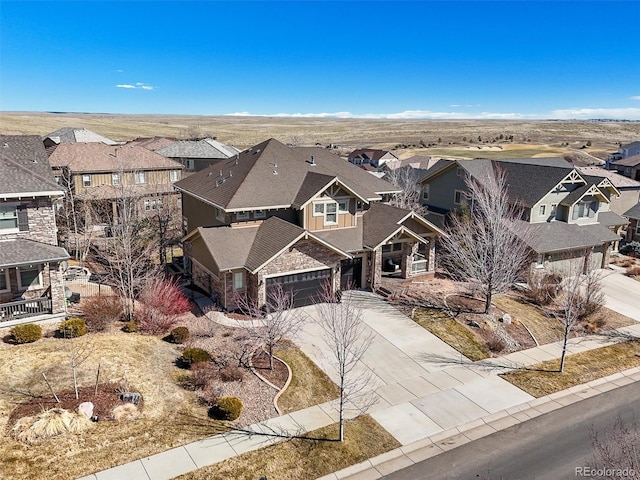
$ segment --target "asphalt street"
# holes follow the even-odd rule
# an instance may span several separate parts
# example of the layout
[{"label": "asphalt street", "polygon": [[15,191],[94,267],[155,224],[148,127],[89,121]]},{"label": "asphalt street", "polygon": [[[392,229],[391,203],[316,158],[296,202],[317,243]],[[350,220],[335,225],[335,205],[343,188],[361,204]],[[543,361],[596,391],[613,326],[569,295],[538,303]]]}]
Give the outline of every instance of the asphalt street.
[{"label": "asphalt street", "polygon": [[640,381],[632,384],[598,395],[546,414],[449,451],[384,477],[389,480],[451,480],[455,479],[510,480],[528,479],[543,480],[558,480],[580,478],[576,473],[576,467],[599,467],[594,461],[590,432],[595,430],[601,439],[611,428],[618,416],[629,426],[634,418],[640,419]]}]

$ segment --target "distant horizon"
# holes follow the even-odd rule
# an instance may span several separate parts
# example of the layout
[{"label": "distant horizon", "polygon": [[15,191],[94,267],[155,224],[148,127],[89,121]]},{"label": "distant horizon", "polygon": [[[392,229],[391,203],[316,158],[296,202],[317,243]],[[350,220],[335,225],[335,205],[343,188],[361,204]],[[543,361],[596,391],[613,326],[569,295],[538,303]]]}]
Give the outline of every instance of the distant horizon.
[{"label": "distant horizon", "polygon": [[533,1],[523,0],[501,1],[204,1],[3,1],[0,11],[0,39],[2,62],[0,73],[0,111],[57,112],[99,112],[117,114],[236,116],[425,120],[640,120],[640,65],[637,46],[621,21],[640,17],[640,1]]}]

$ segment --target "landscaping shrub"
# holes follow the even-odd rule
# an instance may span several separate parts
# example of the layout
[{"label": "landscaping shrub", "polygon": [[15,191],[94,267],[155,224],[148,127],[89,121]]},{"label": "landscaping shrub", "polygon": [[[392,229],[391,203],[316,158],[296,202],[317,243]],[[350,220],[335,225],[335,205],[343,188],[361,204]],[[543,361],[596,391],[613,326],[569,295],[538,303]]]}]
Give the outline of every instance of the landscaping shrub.
[{"label": "landscaping shrub", "polygon": [[168,339],[171,343],[182,344],[188,340],[190,333],[187,327],[181,326],[173,329],[170,333]]},{"label": "landscaping shrub", "polygon": [[137,321],[131,320],[127,322],[126,321],[122,329],[123,331],[127,333],[134,333],[138,331],[138,326],[136,322]]},{"label": "landscaping shrub", "polygon": [[42,338],[42,329],[40,325],[31,323],[27,324],[17,325],[10,330],[10,335],[14,338],[15,343],[20,344],[31,343],[36,341]]},{"label": "landscaping shrub", "polygon": [[190,387],[196,390],[206,388],[206,386],[214,381],[217,376],[217,367],[209,362],[197,362],[191,366],[190,371],[191,372],[189,381]]},{"label": "landscaping shrub", "polygon": [[542,306],[549,305],[558,294],[561,288],[560,284],[562,279],[560,275],[551,273],[539,274],[533,273],[530,277],[528,282],[529,288],[527,291],[527,295],[531,301],[537,305]]},{"label": "landscaping shrub", "polygon": [[94,297],[88,297],[84,299],[81,305],[81,310],[83,314],[88,330],[93,332],[104,331],[107,327],[120,319],[123,313],[123,307],[119,298],[115,296],[96,296]]},{"label": "landscaping shrub", "polygon": [[140,297],[141,310],[137,313],[137,318],[141,332],[154,335],[163,334],[170,330],[175,324],[180,316],[190,311],[190,307],[189,300],[185,297],[175,281],[168,280],[162,278],[151,281],[143,290]]},{"label": "landscaping shrub", "polygon": [[186,365],[190,367],[194,364],[201,362],[207,362],[211,360],[211,355],[205,350],[200,348],[194,347],[189,347],[184,350],[180,360]]},{"label": "landscaping shrub", "polygon": [[240,417],[243,405],[241,400],[236,397],[221,397],[209,410],[209,416],[215,419],[222,420],[235,420]]},{"label": "landscaping shrub", "polygon": [[629,243],[625,245],[619,249],[619,252],[625,255],[628,255],[633,257],[640,258],[640,242],[635,241]]},{"label": "landscaping shrub", "polygon": [[505,350],[506,346],[506,342],[501,336],[494,332],[488,332],[486,340],[486,346],[490,351],[495,353],[499,353]]},{"label": "landscaping shrub", "polygon": [[219,370],[220,380],[224,382],[242,381],[244,376],[244,370],[239,367],[228,366]]},{"label": "landscaping shrub", "polygon": [[61,335],[66,338],[73,338],[85,335],[87,332],[87,328],[84,319],[76,317],[68,319],[62,322],[61,323],[58,330]]}]

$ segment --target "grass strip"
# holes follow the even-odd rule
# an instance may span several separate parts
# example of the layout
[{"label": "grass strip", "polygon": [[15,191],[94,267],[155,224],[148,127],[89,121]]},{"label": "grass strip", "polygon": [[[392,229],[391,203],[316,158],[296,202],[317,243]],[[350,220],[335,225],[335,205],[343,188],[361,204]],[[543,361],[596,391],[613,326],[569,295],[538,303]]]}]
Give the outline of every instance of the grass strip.
[{"label": "grass strip", "polygon": [[253,480],[263,477],[281,480],[293,480],[317,478],[366,460],[400,446],[398,442],[374,420],[368,416],[363,416],[345,423],[345,442],[321,440],[338,438],[338,424],[333,424],[323,428],[309,432],[305,436],[316,440],[302,439],[295,439],[284,441],[268,447],[241,455],[178,477],[179,480],[226,480],[232,478],[236,480]]},{"label": "grass strip", "polygon": [[629,368],[640,366],[640,341],[633,340],[599,348],[567,356],[563,373],[558,372],[560,359],[556,359],[548,361],[529,367],[525,370],[520,370],[500,375],[502,378],[535,397],[540,397],[563,390],[601,378]]}]

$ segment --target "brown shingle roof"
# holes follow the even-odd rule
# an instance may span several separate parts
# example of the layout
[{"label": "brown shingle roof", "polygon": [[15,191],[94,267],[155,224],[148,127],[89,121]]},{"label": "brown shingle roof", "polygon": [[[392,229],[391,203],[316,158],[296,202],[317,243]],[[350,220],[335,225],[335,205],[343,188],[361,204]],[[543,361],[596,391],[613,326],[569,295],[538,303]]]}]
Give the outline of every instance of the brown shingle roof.
[{"label": "brown shingle roof", "polygon": [[[176,187],[186,193],[200,198],[228,211],[233,211],[275,207],[287,208],[295,203],[299,194],[304,198],[309,188],[308,173],[312,172],[337,178],[362,197],[373,200],[379,200],[381,194],[398,191],[394,186],[373,176],[322,148],[312,147],[289,147],[272,138],[242,152],[236,157],[222,161],[176,183]],[[315,164],[310,163],[313,155]]]},{"label": "brown shingle roof", "polygon": [[0,194],[10,195],[28,192],[56,192],[61,195],[63,194],[61,187],[55,183],[53,174],[49,164],[43,143],[39,136],[14,135],[0,135]]},{"label": "brown shingle roof", "polygon": [[111,146],[99,143],[62,143],[50,154],[49,161],[52,167],[68,167],[73,173],[92,172],[110,172],[122,170],[126,171],[147,170],[178,169],[184,168],[181,164],[140,146],[133,144],[118,146]]}]

